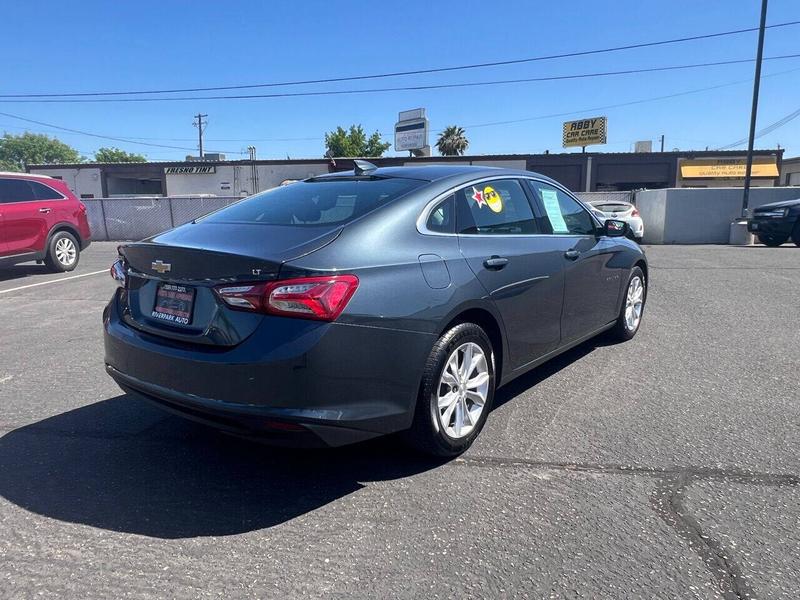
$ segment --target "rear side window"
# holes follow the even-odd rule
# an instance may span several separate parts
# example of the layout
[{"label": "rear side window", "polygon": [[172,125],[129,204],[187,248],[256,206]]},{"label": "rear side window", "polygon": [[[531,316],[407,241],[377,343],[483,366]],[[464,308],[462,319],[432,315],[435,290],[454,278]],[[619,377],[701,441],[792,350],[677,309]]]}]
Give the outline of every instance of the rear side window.
[{"label": "rear side window", "polygon": [[461,234],[482,234],[486,235],[531,234],[538,233],[536,222],[528,199],[519,181],[513,179],[488,181],[469,186],[458,191],[455,195],[458,229]]},{"label": "rear side window", "polygon": [[439,233],[455,233],[455,211],[454,206],[455,196],[451,195],[446,199],[438,204],[431,212],[426,223],[426,227],[429,231]]},{"label": "rear side window", "polygon": [[27,179],[9,178],[7,179],[0,179],[0,203],[8,203],[32,201],[37,200],[34,190]]},{"label": "rear side window", "polygon": [[399,178],[355,178],[338,177],[314,179],[295,183],[261,193],[205,217],[204,222],[307,226],[345,224],[425,184],[424,181]]},{"label": "rear side window", "polygon": [[63,195],[48,186],[35,181],[29,181],[37,200],[49,200],[64,199]]},{"label": "rear side window", "polygon": [[591,235],[595,234],[595,222],[583,206],[563,191],[553,186],[541,182],[528,180],[530,187],[541,206],[545,217],[542,221],[545,232],[554,234]]}]

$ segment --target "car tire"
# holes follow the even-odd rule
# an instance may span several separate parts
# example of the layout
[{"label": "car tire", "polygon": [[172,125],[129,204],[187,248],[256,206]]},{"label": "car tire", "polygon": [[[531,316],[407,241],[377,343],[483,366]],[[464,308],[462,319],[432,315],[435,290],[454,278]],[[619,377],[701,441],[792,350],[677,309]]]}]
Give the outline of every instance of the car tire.
[{"label": "car tire", "polygon": [[792,232],[791,237],[792,240],[796,246],[800,247],[800,220],[798,220],[795,225]]},{"label": "car tire", "polygon": [[49,270],[56,272],[65,272],[74,270],[78,264],[80,256],[80,247],[75,237],[67,231],[60,231],[53,235],[49,243],[45,259],[45,263]]},{"label": "car tire", "polygon": [[635,266],[629,276],[617,321],[610,331],[610,336],[617,341],[627,341],[633,338],[638,331],[642,320],[647,296],[647,282],[640,266]]},{"label": "car tire", "polygon": [[[494,356],[491,342],[484,330],[474,323],[460,323],[443,334],[433,347],[427,361],[421,383],[412,426],[404,435],[406,443],[418,451],[440,457],[454,457],[467,450],[482,430],[493,403],[495,386]],[[471,369],[465,369],[463,364],[469,357]],[[482,407],[476,400],[482,396]]]},{"label": "car tire", "polygon": [[780,246],[787,241],[787,237],[762,234],[757,236],[760,243],[769,247],[776,247]]}]

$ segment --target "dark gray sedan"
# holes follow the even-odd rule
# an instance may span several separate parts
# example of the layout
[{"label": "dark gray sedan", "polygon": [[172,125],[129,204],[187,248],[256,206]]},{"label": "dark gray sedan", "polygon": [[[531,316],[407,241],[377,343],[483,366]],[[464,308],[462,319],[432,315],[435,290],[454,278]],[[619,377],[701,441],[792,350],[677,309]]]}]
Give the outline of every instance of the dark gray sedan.
[{"label": "dark gray sedan", "polygon": [[621,341],[632,338],[639,328],[646,298],[648,264],[640,247],[626,238],[627,224],[615,220],[600,223],[585,206],[557,182],[536,173],[466,166],[378,168],[358,160],[355,171],[316,177],[265,192],[142,242],[123,245],[111,271],[120,286],[104,312],[106,370],[124,390],[181,415],[238,434],[290,445],[340,445],[398,431],[423,451],[446,456],[464,452],[478,435],[491,409],[495,389],[562,352],[606,330]]}]

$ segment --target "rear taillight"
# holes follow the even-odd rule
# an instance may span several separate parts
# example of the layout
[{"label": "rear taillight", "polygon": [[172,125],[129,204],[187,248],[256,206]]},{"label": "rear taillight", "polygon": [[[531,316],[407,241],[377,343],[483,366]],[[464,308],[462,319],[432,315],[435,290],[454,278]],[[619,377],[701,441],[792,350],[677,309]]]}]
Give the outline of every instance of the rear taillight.
[{"label": "rear taillight", "polygon": [[358,278],[353,275],[336,275],[332,276],[298,278],[271,282],[250,283],[233,286],[222,286],[215,288],[218,295],[227,305],[234,309],[318,320],[333,321],[339,316],[358,287]]},{"label": "rear taillight", "polygon": [[111,265],[110,270],[110,274],[113,280],[114,279],[118,286],[122,287],[126,287],[127,277],[127,273],[125,265],[122,259],[118,259]]},{"label": "rear taillight", "polygon": [[640,214],[637,208],[633,208],[631,215],[633,217],[638,217]]}]

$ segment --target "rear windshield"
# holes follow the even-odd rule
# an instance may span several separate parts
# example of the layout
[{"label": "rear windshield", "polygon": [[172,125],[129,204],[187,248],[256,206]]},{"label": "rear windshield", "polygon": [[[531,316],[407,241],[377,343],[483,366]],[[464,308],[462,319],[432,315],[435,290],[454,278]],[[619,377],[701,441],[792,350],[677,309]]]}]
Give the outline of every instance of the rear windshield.
[{"label": "rear windshield", "polygon": [[627,210],[631,208],[631,205],[627,204],[613,203],[615,204],[597,204],[593,206],[597,209],[606,212],[622,212]]},{"label": "rear windshield", "polygon": [[203,221],[221,223],[257,223],[271,225],[313,226],[318,225],[335,225],[347,223],[426,183],[422,181],[399,178],[346,178],[338,177],[305,181],[293,183],[258,194],[208,216]]}]

